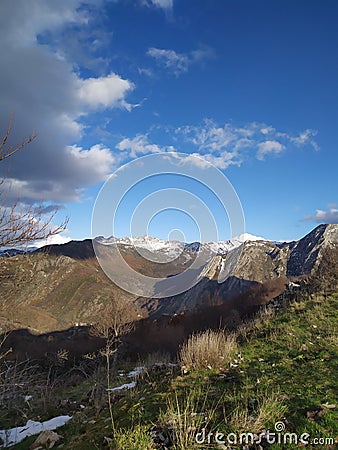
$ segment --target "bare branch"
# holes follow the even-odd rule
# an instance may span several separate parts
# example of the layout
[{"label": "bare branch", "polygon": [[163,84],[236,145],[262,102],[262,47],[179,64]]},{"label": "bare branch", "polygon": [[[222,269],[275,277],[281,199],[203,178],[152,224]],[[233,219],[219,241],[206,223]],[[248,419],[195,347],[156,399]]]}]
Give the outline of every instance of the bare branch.
[{"label": "bare branch", "polygon": [[133,324],[130,320],[130,308],[126,300],[117,296],[113,296],[109,301],[105,308],[101,310],[96,322],[91,327],[91,334],[105,339],[114,341],[121,339],[119,338],[133,330]]},{"label": "bare branch", "polygon": [[46,239],[60,233],[66,229],[69,219],[67,218],[60,224],[55,227],[52,223],[58,211],[58,208],[45,220],[42,213],[42,207],[37,208],[31,207],[22,211],[17,200],[12,206],[7,208],[4,204],[0,204],[0,247],[8,246],[14,246],[27,244],[33,241]]},{"label": "bare branch", "polygon": [[8,127],[2,140],[0,143],[0,161],[1,161],[11,156],[21,150],[27,145],[33,141],[36,137],[38,135],[34,132],[26,139],[22,141],[22,143],[16,146],[6,146],[7,141],[11,132],[13,124],[13,114],[11,114]]},{"label": "bare branch", "polygon": [[[37,207],[32,206],[23,209],[18,199],[8,207],[9,202],[8,199],[10,190],[10,186],[6,186],[6,177],[0,180],[0,247],[5,247],[23,245],[36,240],[43,240],[60,233],[66,229],[69,219],[68,217],[59,225],[56,226],[52,223],[58,211],[57,209],[46,219],[43,213],[43,206]],[[34,132],[18,146],[8,146],[7,142],[13,126],[13,113],[10,118],[8,127],[3,138],[0,141],[0,162],[21,150],[27,145],[32,142],[36,135]]]}]

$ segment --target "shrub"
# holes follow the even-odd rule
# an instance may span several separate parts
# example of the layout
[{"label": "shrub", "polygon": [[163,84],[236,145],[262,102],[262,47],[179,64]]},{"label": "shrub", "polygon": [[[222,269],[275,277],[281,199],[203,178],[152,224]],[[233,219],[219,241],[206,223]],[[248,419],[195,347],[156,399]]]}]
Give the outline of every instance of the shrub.
[{"label": "shrub", "polygon": [[234,334],[225,334],[222,330],[217,331],[207,330],[205,332],[191,335],[186,343],[180,348],[179,358],[182,368],[188,369],[204,369],[208,368],[219,369],[224,369],[229,365],[237,349],[236,338]]}]

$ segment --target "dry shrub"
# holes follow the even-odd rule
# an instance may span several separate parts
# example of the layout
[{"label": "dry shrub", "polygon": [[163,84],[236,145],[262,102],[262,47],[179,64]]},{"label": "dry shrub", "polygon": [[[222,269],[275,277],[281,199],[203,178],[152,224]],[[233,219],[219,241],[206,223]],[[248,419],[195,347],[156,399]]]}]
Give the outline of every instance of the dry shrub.
[{"label": "dry shrub", "polygon": [[221,330],[217,331],[207,330],[205,332],[191,335],[186,343],[180,348],[179,359],[182,368],[189,369],[204,369],[208,368],[219,369],[224,369],[229,366],[237,349],[236,338],[234,334],[226,334]]}]

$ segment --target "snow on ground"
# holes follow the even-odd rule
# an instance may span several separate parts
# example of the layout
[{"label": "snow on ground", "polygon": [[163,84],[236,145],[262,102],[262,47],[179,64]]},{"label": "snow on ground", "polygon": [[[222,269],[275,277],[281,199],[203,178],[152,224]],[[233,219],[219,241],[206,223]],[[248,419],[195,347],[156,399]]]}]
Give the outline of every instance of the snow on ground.
[{"label": "snow on ground", "polygon": [[[130,389],[135,387],[136,385],[136,381],[131,381],[133,382],[123,384],[123,385],[116,387],[108,389],[106,390],[111,392],[126,389]],[[130,378],[137,378],[145,369],[145,367],[143,366],[139,366],[130,371],[127,376]],[[119,373],[120,378],[121,377],[125,376],[123,372]]]},{"label": "snow on ground", "polygon": [[127,383],[120,386],[108,389],[106,390],[111,392],[126,389],[130,389],[135,387],[136,386],[136,382],[134,380],[133,382]]},{"label": "snow on ground", "polygon": [[135,368],[133,369],[135,370],[133,370],[128,373],[128,377],[133,378],[139,376],[145,369],[145,367],[144,366],[140,366]]},{"label": "snow on ground", "polygon": [[56,417],[44,422],[40,422],[31,420],[28,420],[25,426],[17,427],[11,429],[5,430],[0,430],[0,448],[8,447],[16,444],[20,442],[24,439],[29,436],[36,435],[46,430],[54,430],[66,424],[72,417],[67,415],[68,416],[60,416]]}]

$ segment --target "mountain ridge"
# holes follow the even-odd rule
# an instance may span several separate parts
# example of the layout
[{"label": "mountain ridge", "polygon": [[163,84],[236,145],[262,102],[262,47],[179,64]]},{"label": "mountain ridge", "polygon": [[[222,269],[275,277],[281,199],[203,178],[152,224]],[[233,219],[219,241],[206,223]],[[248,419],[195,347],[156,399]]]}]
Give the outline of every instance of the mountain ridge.
[{"label": "mountain ridge", "polygon": [[[217,248],[202,271],[201,281],[192,288],[180,294],[159,299],[139,297],[129,293],[116,286],[103,272],[95,256],[91,240],[74,241],[64,244],[52,245],[28,254],[22,254],[0,259],[0,287],[4,306],[0,312],[0,324],[9,320],[18,328],[28,328],[40,333],[69,327],[77,323],[87,324],[93,322],[101,314],[110,298],[120,297],[128,305],[130,321],[149,317],[156,318],[163,314],[172,315],[200,310],[204,308],[241,300],[255,288],[255,302],[261,301],[257,292],[266,292],[265,286],[274,285],[279,286],[270,290],[264,301],[281,292],[288,280],[295,280],[307,276],[319,265],[323,249],[338,242],[338,225],[320,225],[298,241],[277,244],[270,241],[246,241],[238,246],[224,251]],[[199,249],[180,247],[181,254],[177,258],[165,264],[145,260],[133,246],[118,243],[121,254],[134,269],[142,273],[165,278],[184,271]],[[240,251],[240,255],[231,276],[224,277],[235,251]]]}]

